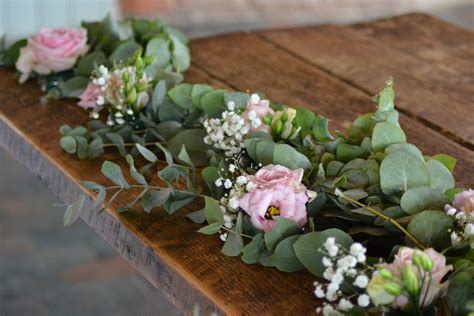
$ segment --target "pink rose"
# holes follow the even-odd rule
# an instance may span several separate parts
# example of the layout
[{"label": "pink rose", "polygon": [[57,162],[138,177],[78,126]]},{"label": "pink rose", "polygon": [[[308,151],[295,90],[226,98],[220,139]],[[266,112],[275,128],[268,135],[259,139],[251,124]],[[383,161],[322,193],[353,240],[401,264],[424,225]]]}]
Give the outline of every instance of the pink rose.
[{"label": "pink rose", "polygon": [[306,204],[313,192],[308,190],[301,182],[303,175],[303,169],[292,170],[280,165],[269,165],[260,169],[254,176],[251,181],[255,186],[252,191],[243,195],[239,200],[239,207],[243,209],[250,217],[253,225],[257,228],[266,231],[271,231],[276,223],[275,218],[280,217],[286,218],[295,221],[299,227],[304,226],[307,222]]},{"label": "pink rose", "polygon": [[253,183],[262,188],[274,186],[278,184],[289,185],[300,185],[306,189],[301,183],[303,177],[304,171],[303,169],[291,170],[286,167],[279,165],[274,165],[270,164],[260,169],[254,176],[252,180]]},{"label": "pink rose", "polygon": [[96,106],[97,99],[101,94],[101,90],[99,85],[94,83],[91,80],[88,85],[86,89],[84,91],[79,97],[80,101],[79,100],[78,105],[85,109],[91,108],[95,108]]},{"label": "pink rose", "polygon": [[78,58],[83,55],[88,51],[87,40],[87,31],[82,28],[58,28],[56,29],[42,28],[39,33],[29,38],[26,47],[21,48],[19,58],[16,63],[16,67],[22,74],[20,78],[20,82],[25,82],[33,70],[39,74],[46,75],[52,72],[58,72],[70,69],[74,66]]},{"label": "pink rose", "polygon": [[464,191],[455,195],[454,202],[454,206],[459,209],[463,210],[464,212],[469,213],[474,211],[474,190],[469,189],[469,190]]},{"label": "pink rose", "polygon": [[263,117],[269,114],[273,115],[274,111],[270,108],[270,104],[268,100],[260,100],[260,97],[256,94],[252,94],[249,100],[245,111],[241,115],[245,120],[250,132],[264,131],[270,133],[272,129],[262,121],[262,117]]},{"label": "pink rose", "polygon": [[[401,278],[401,270],[407,266],[405,265],[413,265],[413,270],[420,279],[419,269],[415,267],[412,261],[415,253],[420,255],[424,254],[428,256],[433,263],[432,276],[432,280],[428,288],[427,281],[425,283],[420,295],[420,305],[426,294],[424,306],[428,306],[438,297],[444,295],[447,287],[447,282],[443,283],[442,282],[443,277],[452,269],[452,265],[446,265],[446,258],[442,255],[431,248],[424,251],[417,250],[406,247],[399,248],[399,250],[394,260],[391,264],[384,264],[383,267],[391,271],[397,278]],[[402,308],[408,303],[407,297],[402,295],[396,298],[395,301],[398,306]],[[429,277],[429,273],[425,272],[426,281]]]}]

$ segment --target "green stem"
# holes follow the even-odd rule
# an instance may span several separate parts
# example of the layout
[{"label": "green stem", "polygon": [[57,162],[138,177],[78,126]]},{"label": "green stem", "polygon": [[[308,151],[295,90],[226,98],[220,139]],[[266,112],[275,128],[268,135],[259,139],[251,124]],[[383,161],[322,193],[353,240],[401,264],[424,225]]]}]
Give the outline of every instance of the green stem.
[{"label": "green stem", "polygon": [[[113,143],[109,143],[111,144],[104,144],[101,146],[105,148],[108,147],[118,147],[118,145]],[[157,143],[163,144],[163,142],[150,142],[152,143],[147,143],[143,144],[144,147],[148,146],[152,146],[156,144]],[[123,146],[128,147],[133,147],[138,143],[124,143]]]},{"label": "green stem", "polygon": [[251,239],[253,239],[253,237],[252,236],[240,233],[240,234],[226,227],[221,225],[221,229],[223,229],[227,231],[241,236],[244,237]]},{"label": "green stem", "polygon": [[342,194],[335,194],[337,197],[337,195],[350,202],[356,205],[365,209],[389,222],[395,226],[402,232],[420,248],[420,249],[424,250],[427,248],[420,242],[409,232],[400,224],[397,221],[390,217],[368,206],[341,193]]}]

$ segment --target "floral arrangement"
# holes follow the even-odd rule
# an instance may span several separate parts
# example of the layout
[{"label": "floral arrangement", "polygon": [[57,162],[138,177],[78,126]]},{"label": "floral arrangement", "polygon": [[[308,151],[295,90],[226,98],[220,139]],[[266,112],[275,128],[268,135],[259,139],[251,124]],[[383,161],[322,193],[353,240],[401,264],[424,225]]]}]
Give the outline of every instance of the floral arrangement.
[{"label": "floral arrangement", "polygon": [[[374,97],[375,111],[357,117],[347,131],[329,132],[329,119],[305,109],[272,102],[260,93],[232,92],[202,84],[181,83],[179,72],[188,67],[189,57],[184,63],[178,52],[186,46],[174,30],[160,23],[131,20],[113,24],[107,20],[72,32],[46,31],[32,38],[21,48],[16,44],[1,55],[5,63],[14,49],[20,52],[16,63],[21,82],[29,75],[50,76],[67,66],[77,76],[57,84],[61,96],[79,96],[79,105],[88,111],[91,119],[88,126],[62,126],[60,145],[65,151],[82,159],[99,157],[108,146],[116,149],[125,157],[129,166],[127,179],[119,165],[109,161],[103,163],[101,172],[113,185],[82,181],[81,185],[96,194],[93,208],[100,212],[125,191],[137,192],[136,197],[117,211],[123,212],[140,206],[146,213],[161,207],[171,214],[198,199],[204,199],[204,208],[185,215],[192,221],[203,224],[200,233],[217,236],[223,243],[222,254],[239,258],[247,264],[257,264],[289,273],[305,269],[316,277],[314,295],[323,302],[315,311],[328,315],[462,315],[474,312],[474,191],[456,188],[452,173],[457,160],[445,154],[426,156],[414,145],[409,143],[399,123],[392,80]],[[79,65],[91,52],[91,47],[102,47],[104,56],[111,52],[109,35],[126,34],[129,25],[134,35],[116,45],[111,56],[81,72]],[[64,225],[71,225],[78,217],[87,197],[83,196],[68,206],[64,215]],[[86,73],[88,77],[80,93],[66,94],[67,83]],[[37,43],[58,44],[53,53],[36,53]],[[134,163],[137,156],[147,163]],[[87,33],[94,39],[84,40]]]}]

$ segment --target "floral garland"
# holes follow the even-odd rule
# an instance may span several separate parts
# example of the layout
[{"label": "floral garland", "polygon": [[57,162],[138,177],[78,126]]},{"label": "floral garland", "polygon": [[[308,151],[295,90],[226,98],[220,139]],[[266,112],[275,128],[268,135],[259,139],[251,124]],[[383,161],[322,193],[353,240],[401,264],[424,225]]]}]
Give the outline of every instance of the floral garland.
[{"label": "floral garland", "polygon": [[[101,172],[115,185],[108,186],[84,180],[81,185],[97,194],[93,208],[99,210],[106,208],[121,192],[131,190],[139,192],[135,199],[118,210],[125,211],[139,204],[147,213],[160,206],[171,214],[200,197],[205,201],[205,209],[185,215],[192,221],[206,224],[198,232],[209,235],[218,235],[223,242],[222,254],[239,257],[247,264],[259,264],[286,272],[305,269],[326,282],[315,282],[314,295],[325,302],[315,310],[326,315],[464,315],[474,312],[474,191],[456,188],[452,173],[457,160],[447,155],[425,156],[416,146],[407,142],[406,136],[398,121],[392,79],[373,99],[377,111],[359,116],[346,132],[329,133],[327,118],[307,110],[271,102],[262,95],[227,91],[200,84],[180,84],[179,71],[186,69],[190,62],[180,63],[177,32],[160,23],[133,20],[111,24],[132,26],[134,42],[147,48],[126,49],[127,53],[108,63],[96,63],[88,68],[91,78],[79,93],[66,94],[63,81],[57,85],[62,96],[80,96],[79,106],[90,109],[90,126],[61,127],[60,147],[82,159],[98,157],[106,147],[115,147],[126,158],[133,184],[126,180],[120,167],[109,161],[104,161]],[[58,52],[71,50],[71,66],[75,75],[80,73],[79,64],[85,59],[84,30],[70,33],[61,31],[44,31],[28,40],[28,45],[20,49],[18,44],[2,52],[4,62],[18,50],[21,56],[16,63],[22,81],[30,69],[43,76],[63,70],[64,62],[51,53],[36,53],[37,43],[56,46]],[[94,40],[86,41],[91,48],[109,44],[110,19],[86,28]],[[64,215],[64,225],[70,225],[77,219],[86,197],[82,196],[68,207]],[[163,162],[168,165],[155,173],[163,186],[148,184],[155,166]],[[133,156],[141,155],[148,163],[137,170]],[[123,45],[132,41],[123,39],[112,55]],[[200,170],[204,184],[196,179]]]}]

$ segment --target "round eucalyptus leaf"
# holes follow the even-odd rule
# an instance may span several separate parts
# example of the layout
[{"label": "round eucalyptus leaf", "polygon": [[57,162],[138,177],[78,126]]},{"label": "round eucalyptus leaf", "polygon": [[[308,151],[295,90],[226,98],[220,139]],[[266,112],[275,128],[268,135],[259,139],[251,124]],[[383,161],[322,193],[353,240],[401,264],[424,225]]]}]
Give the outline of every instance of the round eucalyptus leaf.
[{"label": "round eucalyptus leaf", "polygon": [[413,155],[403,151],[397,151],[388,154],[382,162],[380,167],[381,187],[383,193],[390,195],[408,191],[409,189],[422,186],[430,186],[430,175],[425,163],[421,161]]},{"label": "round eucalyptus leaf", "polygon": [[427,210],[443,210],[444,206],[449,202],[443,192],[437,189],[430,187],[417,187],[412,189],[411,189],[404,193],[401,199],[400,205],[405,212],[409,214],[415,214]]},{"label": "round eucalyptus leaf", "polygon": [[451,243],[449,230],[453,228],[453,219],[443,211],[431,211],[427,210],[415,215],[408,225],[407,229],[417,240],[427,247],[432,247],[440,251],[450,246]]},{"label": "round eucalyptus leaf", "polygon": [[336,243],[341,245],[348,249],[353,242],[352,238],[348,234],[341,230],[332,228],[324,231],[316,232],[312,232],[304,235],[298,239],[293,246],[296,256],[300,261],[310,272],[319,277],[322,277],[325,269],[321,259],[326,255],[323,251],[324,247],[323,245],[328,237],[335,237]]},{"label": "round eucalyptus leaf", "polygon": [[70,154],[74,154],[76,152],[77,148],[77,143],[74,137],[70,136],[65,136],[60,139],[60,145],[63,150]]},{"label": "round eucalyptus leaf", "polygon": [[431,183],[431,187],[438,189],[443,192],[449,189],[454,188],[455,184],[455,180],[453,176],[450,171],[444,164],[437,160],[431,160],[426,163],[430,176]]},{"label": "round eucalyptus leaf", "polygon": [[393,144],[385,148],[385,153],[389,154],[390,153],[397,151],[403,151],[411,154],[417,157],[422,161],[425,161],[422,153],[420,149],[418,149],[415,145],[408,143],[401,143],[399,144]]},{"label": "round eucalyptus leaf", "polygon": [[396,124],[389,122],[380,122],[382,123],[377,123],[374,129],[372,139],[372,147],[374,151],[378,152],[382,152],[387,147],[394,144],[406,143],[406,136],[403,130]]}]

